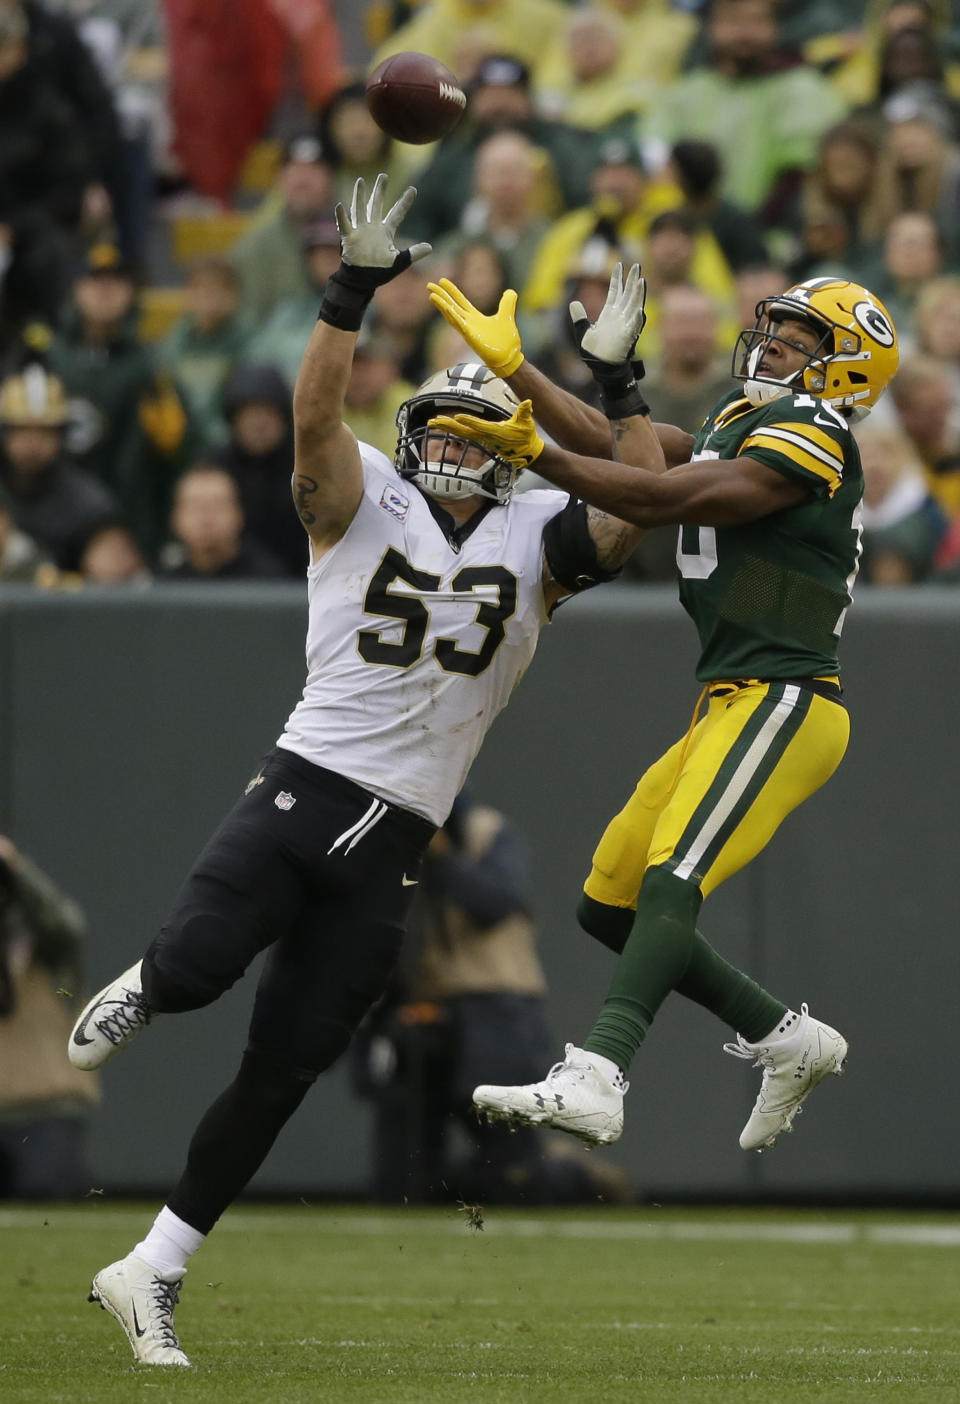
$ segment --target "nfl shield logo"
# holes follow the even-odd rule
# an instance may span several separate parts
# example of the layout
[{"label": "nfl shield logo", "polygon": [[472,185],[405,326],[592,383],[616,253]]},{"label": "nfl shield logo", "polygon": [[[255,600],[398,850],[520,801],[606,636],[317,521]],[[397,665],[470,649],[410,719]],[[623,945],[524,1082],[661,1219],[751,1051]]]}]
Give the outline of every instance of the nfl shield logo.
[{"label": "nfl shield logo", "polygon": [[290,792],[281,791],[276,796],[274,802],[277,808],[284,811],[289,811],[296,802],[295,798]]}]

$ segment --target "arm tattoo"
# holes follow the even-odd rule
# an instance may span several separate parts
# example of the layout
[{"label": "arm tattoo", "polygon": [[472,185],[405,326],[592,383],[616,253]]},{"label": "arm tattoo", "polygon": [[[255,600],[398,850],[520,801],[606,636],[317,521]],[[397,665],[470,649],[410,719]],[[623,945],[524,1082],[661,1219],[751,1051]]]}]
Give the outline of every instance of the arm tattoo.
[{"label": "arm tattoo", "polygon": [[298,473],[295,478],[294,495],[296,509],[303,525],[307,527],[316,523],[317,518],[312,508],[310,500],[319,487],[316,480],[302,473]]},{"label": "arm tattoo", "polygon": [[588,506],[587,511],[588,528],[596,549],[598,562],[606,570],[617,570],[631,554],[640,534],[635,527],[595,507]]},{"label": "arm tattoo", "polygon": [[622,419],[610,420],[610,425],[613,443],[613,458],[620,460],[619,447],[622,441],[629,434],[629,424],[627,420]]}]

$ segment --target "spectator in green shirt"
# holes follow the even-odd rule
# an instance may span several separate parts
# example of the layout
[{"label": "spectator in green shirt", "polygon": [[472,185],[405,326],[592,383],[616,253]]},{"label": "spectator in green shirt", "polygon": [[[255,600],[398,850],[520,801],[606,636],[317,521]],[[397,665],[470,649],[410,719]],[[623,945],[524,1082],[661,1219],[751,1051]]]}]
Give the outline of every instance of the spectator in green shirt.
[{"label": "spectator in green shirt", "polygon": [[667,89],[644,127],[644,135],[670,145],[686,137],[711,142],[717,147],[724,167],[720,195],[750,211],[760,213],[767,222],[774,222],[803,171],[813,162],[821,133],[844,114],[844,101],[821,74],[778,46],[773,0],[712,0],[708,18],[709,57]]},{"label": "spectator in green shirt", "polygon": [[172,483],[190,455],[192,433],[186,406],[169,372],[158,366],[154,349],[139,340],[135,277],[118,248],[109,244],[94,244],[77,271],[68,308],[47,353],[50,367],[65,385],[71,411],[67,445],[79,465],[93,474],[113,492],[147,556],[153,556],[163,539]]},{"label": "spectator in green shirt", "polygon": [[306,347],[316,323],[318,310],[327,280],[340,264],[340,236],[335,220],[329,217],[308,224],[301,234],[302,258],[305,276],[303,289],[281,299],[263,325],[253,333],[246,346],[243,360],[245,364],[274,366],[290,386],[295,384]]},{"label": "spectator in green shirt", "polygon": [[200,442],[205,444],[226,436],[226,425],[220,410],[220,393],[227,379],[242,359],[253,329],[249,319],[240,309],[241,283],[236,268],[225,258],[209,257],[197,261],[190,269],[186,287],[187,311],[175,324],[161,347],[160,358],[181,384]]},{"label": "spectator in green shirt", "polygon": [[314,134],[296,136],[287,144],[284,161],[277,179],[278,204],[268,195],[270,210],[232,249],[232,260],[240,275],[244,291],[244,308],[253,322],[262,324],[283,298],[309,291],[302,253],[303,229],[318,218],[327,216],[334,201],[334,173],[321,142]]}]

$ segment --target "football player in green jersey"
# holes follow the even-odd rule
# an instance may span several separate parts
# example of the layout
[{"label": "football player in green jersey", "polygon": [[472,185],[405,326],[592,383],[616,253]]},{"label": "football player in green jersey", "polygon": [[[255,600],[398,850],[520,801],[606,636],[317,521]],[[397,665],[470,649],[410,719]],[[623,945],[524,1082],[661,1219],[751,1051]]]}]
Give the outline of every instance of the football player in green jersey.
[{"label": "football player in green jersey", "polygon": [[[701,698],[687,734],[649,768],[597,846],[578,912],[583,927],[621,955],[606,1002],[583,1048],[568,1044],[565,1058],[537,1085],[476,1088],[474,1104],[490,1117],[555,1126],[596,1144],[614,1141],[622,1129],[626,1072],[663,999],[674,989],[706,1007],[737,1032],[725,1050],[762,1066],[761,1092],[739,1140],[744,1150],[769,1147],[791,1123],[805,1097],[827,1074],[841,1072],[848,1046],[842,1035],[807,1012],[792,1010],[722,959],[695,928],[702,899],[762,850],[784,818],[829,778],[845,753],[850,728],[839,684],[838,642],[859,560],[862,471],[850,425],[871,409],[898,368],[897,334],[883,305],[861,286],[840,279],[816,278],[758,303],[756,326],[740,334],[734,354],[734,375],[744,386],[724,397],[695,436],[651,421],[630,360],[643,324],[644,281],[635,265],[625,281],[616,269],[605,308],[592,326],[578,303],[570,307],[582,353],[600,387],[605,418],[559,390],[524,360],[514,318],[516,295],[508,292],[494,316],[481,316],[447,279],[431,287],[431,300],[483,358],[525,401],[509,420],[495,425],[461,416],[437,425],[537,471],[610,515],[643,528],[677,523],[681,599],[701,635]],[[532,411],[556,443],[543,444]]]}]

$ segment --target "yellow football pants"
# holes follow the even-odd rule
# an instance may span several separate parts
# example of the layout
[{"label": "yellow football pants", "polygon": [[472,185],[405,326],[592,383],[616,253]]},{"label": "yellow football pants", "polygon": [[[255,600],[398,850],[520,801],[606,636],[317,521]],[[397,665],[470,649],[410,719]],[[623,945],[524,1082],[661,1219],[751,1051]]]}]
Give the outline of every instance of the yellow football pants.
[{"label": "yellow football pants", "polygon": [[642,879],[647,867],[659,866],[700,887],[704,897],[749,862],[762,850],[785,817],[830,778],[846,751],[850,721],[843,705],[796,683],[748,681],[710,683],[708,710],[701,720],[694,719],[689,732],[646,771],[624,808],[612,819],[598,845],[584,890],[593,900],[620,908],[635,908]]}]

